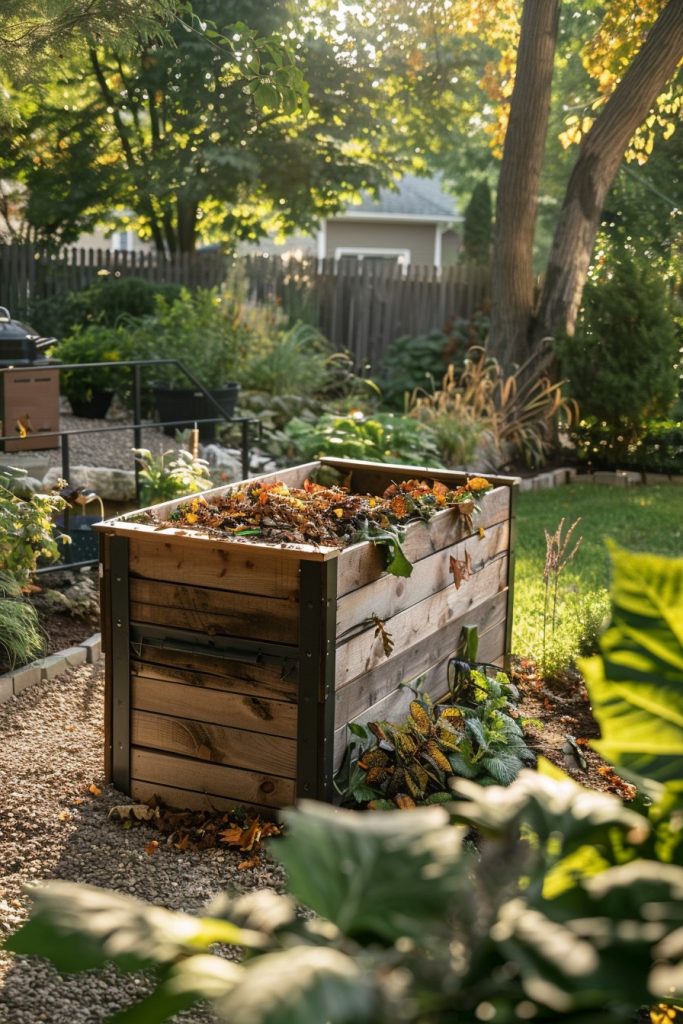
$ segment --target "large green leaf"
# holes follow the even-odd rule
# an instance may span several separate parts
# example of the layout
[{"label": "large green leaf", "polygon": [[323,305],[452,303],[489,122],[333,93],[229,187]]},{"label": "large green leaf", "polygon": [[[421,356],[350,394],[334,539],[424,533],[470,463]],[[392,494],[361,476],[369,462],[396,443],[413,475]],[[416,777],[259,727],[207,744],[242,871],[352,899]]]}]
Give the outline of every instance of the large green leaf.
[{"label": "large green leaf", "polygon": [[201,1000],[217,1000],[226,996],[243,978],[246,969],[237,964],[214,955],[201,954],[186,958],[170,968],[158,986],[148,997],[118,1013],[109,1020],[108,1024],[160,1024]]},{"label": "large green leaf", "polygon": [[439,807],[420,808],[409,812],[357,812],[336,809],[305,800],[298,809],[283,812],[289,830],[275,852],[288,871],[290,889],[296,898],[338,926],[347,936],[373,937],[389,943],[401,936],[421,937],[430,922],[443,921],[445,913],[455,894],[464,883],[458,862],[464,857],[462,846],[463,830],[450,825],[447,812]]},{"label": "large green leaf", "polygon": [[231,1024],[356,1024],[375,1024],[380,993],[370,973],[348,955],[331,948],[296,946],[282,952],[266,954],[250,961],[244,969],[244,980],[228,995],[214,1003],[219,1015]]},{"label": "large green leaf", "polygon": [[214,942],[249,945],[262,945],[264,940],[260,935],[240,928],[229,922],[174,912],[105,890],[66,882],[52,882],[44,887],[32,889],[33,907],[31,919],[7,941],[6,948],[17,953],[33,954],[49,958],[58,969],[65,972],[76,972],[102,966],[112,960],[122,971],[133,971],[146,967],[173,962],[180,956],[206,948]]},{"label": "large green leaf", "polygon": [[610,544],[613,570],[612,595],[612,624],[600,640],[601,655],[579,663],[588,685],[594,712],[600,726],[602,739],[594,744],[602,756],[630,774],[683,788],[683,559],[669,559],[655,555],[631,553]]}]

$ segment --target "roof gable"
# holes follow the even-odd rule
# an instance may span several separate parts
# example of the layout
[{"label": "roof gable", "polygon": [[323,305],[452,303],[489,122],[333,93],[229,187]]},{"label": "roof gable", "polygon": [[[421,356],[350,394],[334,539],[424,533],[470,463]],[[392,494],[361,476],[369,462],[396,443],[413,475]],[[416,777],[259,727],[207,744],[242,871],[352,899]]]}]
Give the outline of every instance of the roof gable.
[{"label": "roof gable", "polygon": [[367,192],[361,193],[361,202],[347,207],[346,212],[337,216],[352,218],[356,215],[386,217],[417,217],[439,221],[451,221],[460,219],[455,198],[443,191],[441,175],[430,178],[422,178],[407,174],[397,182],[397,190],[382,187],[376,199]]}]

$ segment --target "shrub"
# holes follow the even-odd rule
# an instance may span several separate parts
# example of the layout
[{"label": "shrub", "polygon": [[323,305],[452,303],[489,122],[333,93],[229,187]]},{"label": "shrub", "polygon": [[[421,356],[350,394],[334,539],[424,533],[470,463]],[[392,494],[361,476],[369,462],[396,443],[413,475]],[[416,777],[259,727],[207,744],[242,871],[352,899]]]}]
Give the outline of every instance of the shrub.
[{"label": "shrub", "polygon": [[612,427],[592,419],[580,421],[571,431],[571,437],[576,447],[577,460],[593,468],[615,468],[674,474],[683,472],[683,421],[651,421],[645,424],[636,440],[627,443],[625,435],[614,435]]},{"label": "shrub", "polygon": [[418,388],[431,391],[442,378],[450,362],[461,368],[467,351],[471,346],[483,344],[488,333],[489,321],[483,314],[476,314],[471,320],[456,319],[443,330],[434,330],[418,337],[402,336],[391,343],[384,358],[378,377],[384,404],[391,409],[404,410],[409,396]]},{"label": "shrub", "polygon": [[57,495],[38,494],[28,499],[23,499],[13,494],[7,487],[8,480],[0,475],[0,566],[11,575],[21,589],[29,584],[39,558],[54,561],[59,560],[61,554],[60,543],[67,543],[69,539],[56,535],[52,517],[66,508],[67,502]]},{"label": "shrub", "polygon": [[180,286],[155,284],[136,277],[115,278],[111,276],[100,280],[88,288],[78,292],[68,292],[42,300],[34,305],[31,314],[32,325],[42,333],[60,338],[66,336],[76,327],[84,327],[96,323],[115,327],[123,316],[138,318],[154,314],[157,296],[169,302],[179,297],[181,290]]},{"label": "shrub", "polygon": [[[123,326],[114,327],[94,324],[87,327],[76,326],[71,335],[59,343],[56,348],[51,349],[51,354],[64,363],[115,362],[136,358],[130,329]],[[60,389],[69,398],[81,398],[89,401],[95,391],[125,391],[132,374],[131,368],[103,367],[60,371]]]},{"label": "shrub", "polygon": [[577,400],[585,423],[584,430],[594,446],[606,439],[617,460],[639,439],[648,420],[667,415],[677,393],[677,376],[674,366],[677,360],[679,344],[664,281],[646,265],[624,259],[603,269],[586,285],[583,306],[575,335],[559,342],[558,351],[563,374],[568,378],[571,395]]},{"label": "shrub", "polygon": [[334,380],[333,368],[334,356],[327,341],[317,328],[305,323],[297,323],[287,331],[274,333],[252,356],[247,358],[240,372],[240,383],[243,388],[258,391],[264,391],[274,396],[289,393],[294,385],[298,395],[307,397],[324,393],[330,388]]},{"label": "shrub", "polygon": [[349,416],[323,415],[315,424],[294,418],[285,428],[285,433],[292,445],[292,454],[305,460],[328,456],[389,463],[394,462],[412,463],[436,468],[441,466],[433,432],[427,427],[408,417],[390,413],[380,413],[368,419],[361,412]]}]

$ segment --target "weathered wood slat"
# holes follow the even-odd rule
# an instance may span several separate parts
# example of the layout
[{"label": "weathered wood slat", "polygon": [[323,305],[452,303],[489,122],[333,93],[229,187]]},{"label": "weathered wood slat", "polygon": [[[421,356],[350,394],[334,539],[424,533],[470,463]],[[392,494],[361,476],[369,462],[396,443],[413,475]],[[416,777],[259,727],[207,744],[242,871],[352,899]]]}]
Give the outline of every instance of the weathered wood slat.
[{"label": "weathered wood slat", "polygon": [[[414,699],[414,692],[407,687],[393,690],[372,706],[366,708],[351,721],[363,725],[369,722],[385,720],[399,722],[407,715],[410,702]],[[502,665],[504,651],[505,623],[501,621],[496,623],[480,636],[478,658],[483,661]],[[447,666],[451,653],[423,675],[420,690],[437,701],[447,693]],[[337,725],[334,735],[334,770],[338,770],[348,743],[348,729],[346,724]]]},{"label": "weathered wood slat", "polygon": [[150,679],[133,674],[131,702],[132,709],[153,712],[277,736],[292,738],[296,736],[297,726],[296,706],[288,702],[269,700],[205,688],[200,690],[196,687],[154,679]]},{"label": "weathered wood slat", "polygon": [[238,802],[244,801],[274,807],[290,806],[295,800],[295,781],[262,773],[216,765],[170,754],[163,754],[131,747],[131,775],[133,779],[142,782],[162,784],[226,798]]},{"label": "weathered wood slat", "polygon": [[[381,494],[391,482],[397,483],[416,478],[423,478],[440,481],[452,488],[463,485],[474,476],[480,474],[446,470],[430,467],[419,467],[401,464],[385,464],[365,461],[354,461],[324,457],[320,460],[323,465],[339,469],[345,473],[351,472],[351,487],[360,493]],[[482,473],[483,477],[490,478],[498,484],[511,484],[518,478]]]},{"label": "weathered wood slat", "polygon": [[[428,523],[420,522],[412,523],[407,527],[404,548],[407,557],[413,564],[437,551],[452,546],[471,534],[465,518],[456,511],[448,509],[436,514]],[[384,571],[384,552],[367,541],[342,551],[339,558],[338,577],[338,599],[343,596],[380,578]],[[480,502],[481,511],[474,514],[473,525],[475,534],[481,529],[487,530],[497,524],[508,521],[510,499],[509,488],[502,486],[488,493]]]},{"label": "weathered wood slat", "polygon": [[463,583],[458,591],[453,585],[433,595],[392,617],[385,620],[385,629],[392,637],[395,648],[388,659],[384,652],[381,637],[374,637],[375,630],[373,626],[338,647],[336,670],[336,688],[340,689],[357,677],[370,673],[376,668],[397,659],[422,637],[435,634],[450,623],[465,616],[474,614],[474,609],[492,594],[507,589],[507,554],[497,557]]},{"label": "weathered wood slat", "polygon": [[[418,603],[438,591],[454,584],[449,562],[451,557],[461,561],[470,556],[475,574],[495,557],[507,552],[509,539],[509,523],[505,521],[490,528],[483,537],[476,533],[457,544],[443,549],[414,563],[412,575],[408,578],[399,578],[386,575],[340,598],[337,604],[337,637],[341,640],[347,632],[366,623],[373,614],[384,620]],[[461,587],[464,597],[466,584]],[[424,536],[424,531],[420,531],[420,536]]]},{"label": "weathered wood slat", "polygon": [[143,644],[138,654],[134,654],[130,660],[136,675],[173,682],[178,682],[191,686],[206,687],[270,699],[296,700],[297,686],[295,667],[281,669],[268,666],[230,661],[192,652],[180,652],[152,647]]},{"label": "weathered wood slat", "polygon": [[289,778],[295,778],[296,760],[296,740],[271,735],[267,735],[199,721],[134,710],[131,716],[131,742],[138,747],[150,748],[253,771],[258,771]]},{"label": "weathered wood slat", "polygon": [[296,601],[224,590],[132,578],[130,584],[131,618],[139,622],[157,623],[193,630],[210,635],[229,635],[294,644],[298,643],[299,608]]},{"label": "weathered wood slat", "polygon": [[263,818],[272,819],[276,817],[277,808],[270,807],[245,801],[226,798],[162,784],[133,780],[131,786],[131,795],[134,801],[146,804],[160,799],[165,806],[196,810],[200,810],[223,814],[229,813],[236,807],[249,809]]},{"label": "weathered wood slat", "polygon": [[398,656],[385,659],[366,675],[361,675],[335,692],[335,726],[340,727],[351,720],[398,688],[404,681],[414,679],[454,653],[459,645],[463,625],[477,624],[481,636],[498,623],[504,622],[507,592],[503,590],[493,596],[486,596],[481,603],[452,619],[435,631],[418,634],[418,639]]},{"label": "weathered wood slat", "polygon": [[200,539],[176,536],[166,539],[159,535],[146,533],[141,535],[130,532],[130,573],[148,579],[210,587],[287,599],[295,601],[298,594],[298,564],[295,560],[278,557],[280,552],[276,547],[264,553],[247,544],[225,543],[207,538]]}]

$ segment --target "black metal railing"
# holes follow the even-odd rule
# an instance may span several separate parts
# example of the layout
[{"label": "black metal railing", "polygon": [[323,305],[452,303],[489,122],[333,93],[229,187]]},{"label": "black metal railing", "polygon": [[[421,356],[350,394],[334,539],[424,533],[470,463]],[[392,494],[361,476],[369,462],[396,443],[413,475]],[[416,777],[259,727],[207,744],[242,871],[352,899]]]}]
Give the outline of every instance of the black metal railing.
[{"label": "black metal railing", "polygon": [[[215,417],[193,420],[195,427],[221,423],[240,427],[240,451],[243,480],[249,476],[252,432],[260,439],[261,435],[261,422],[253,417],[242,416],[238,417],[226,416],[220,404],[179,359],[153,359],[68,364],[54,363],[54,369],[61,371],[100,368],[118,369],[131,366],[133,382],[133,424],[66,430],[43,431],[28,436],[41,439],[58,438],[61,452],[61,477],[70,484],[71,462],[70,438],[98,433],[113,433],[125,431],[133,431],[133,448],[142,448],[142,431],[151,429],[186,426],[188,420],[142,422],[142,367],[149,366],[173,365],[185,375],[196,390],[200,391],[219,414]],[[65,552],[67,561],[38,569],[39,574],[60,569],[75,569],[96,564],[96,559],[72,563],[68,559],[69,549],[68,545]],[[134,461],[136,499],[140,501],[140,487],[139,476],[142,466],[137,457]],[[3,450],[5,442],[19,442],[24,438],[14,433],[9,435],[0,435],[0,445]],[[64,513],[64,532],[68,531],[69,509]]]}]

